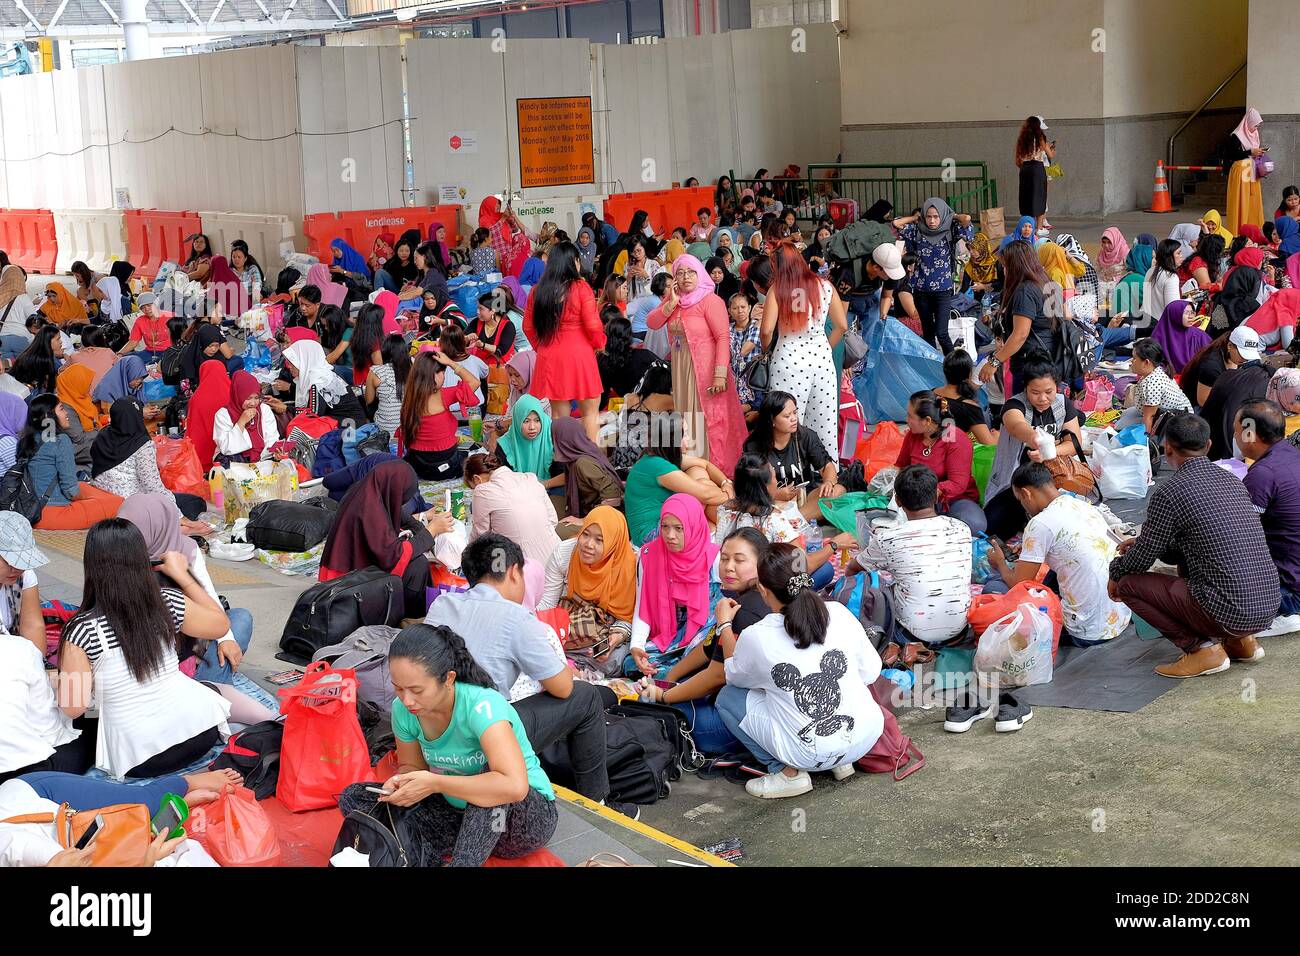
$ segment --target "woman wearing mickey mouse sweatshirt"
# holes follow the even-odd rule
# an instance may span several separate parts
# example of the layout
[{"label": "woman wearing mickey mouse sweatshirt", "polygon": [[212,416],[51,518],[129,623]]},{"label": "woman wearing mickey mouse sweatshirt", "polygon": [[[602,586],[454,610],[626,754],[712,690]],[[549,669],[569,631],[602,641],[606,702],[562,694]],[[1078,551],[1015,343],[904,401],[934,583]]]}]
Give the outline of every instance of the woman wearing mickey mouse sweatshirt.
[{"label": "woman wearing mickey mouse sweatshirt", "polygon": [[873,747],[883,729],[884,717],[869,688],[881,673],[881,660],[854,614],[841,604],[824,602],[813,589],[806,567],[806,555],[793,544],[773,544],[760,561],[758,590],[773,613],[746,628],[743,640],[737,641],[729,625],[739,606],[733,601],[723,599],[715,610],[725,658],[726,686],[718,693],[717,708],[728,729],[767,768],[767,775],[749,781],[745,787],[752,796],[767,798],[798,796],[813,789],[809,771],[830,771],[838,781],[853,775],[853,764]]}]

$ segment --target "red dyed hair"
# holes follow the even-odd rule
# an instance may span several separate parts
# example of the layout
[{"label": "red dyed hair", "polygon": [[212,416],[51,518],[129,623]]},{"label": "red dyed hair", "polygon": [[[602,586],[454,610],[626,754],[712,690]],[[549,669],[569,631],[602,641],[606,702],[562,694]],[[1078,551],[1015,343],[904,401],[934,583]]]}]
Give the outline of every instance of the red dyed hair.
[{"label": "red dyed hair", "polygon": [[781,240],[769,254],[773,268],[771,285],[767,295],[777,302],[780,332],[788,334],[795,334],[804,330],[811,318],[822,293],[819,279],[811,270],[792,240]]}]

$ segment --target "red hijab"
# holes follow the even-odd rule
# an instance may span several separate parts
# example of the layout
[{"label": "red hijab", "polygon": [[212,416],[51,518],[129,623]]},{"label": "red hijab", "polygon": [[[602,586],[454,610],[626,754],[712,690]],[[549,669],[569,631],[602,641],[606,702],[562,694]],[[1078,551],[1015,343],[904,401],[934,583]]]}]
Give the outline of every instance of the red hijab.
[{"label": "red hijab", "polygon": [[692,496],[679,493],[669,497],[662,507],[661,514],[679,518],[684,530],[683,548],[676,552],[670,551],[661,537],[656,537],[642,548],[641,618],[650,625],[650,638],[662,652],[671,645],[676,635],[676,604],[687,608],[687,633],[691,638],[706,623],[710,614],[710,572],[720,548],[712,540],[702,503]]},{"label": "red hijab", "polygon": [[321,566],[337,572],[344,572],[373,566],[387,572],[397,567],[402,560],[403,542],[399,537],[404,504],[419,490],[417,476],[411,466],[401,459],[383,462],[349,489],[342,501],[322,555]]},{"label": "red hijab", "polygon": [[[226,407],[233,423],[238,421],[244,410],[244,402],[253,395],[261,396],[261,388],[256,379],[247,371],[239,370],[230,378],[230,402]],[[249,454],[254,462],[261,460],[264,443],[261,425],[261,410],[259,406],[258,414],[248,426],[247,432],[252,444]]]},{"label": "red hijab", "polygon": [[210,300],[215,299],[221,306],[225,315],[236,319],[249,309],[250,303],[248,291],[237,275],[229,266],[226,258],[218,255],[211,258],[208,276],[206,284],[207,296]]},{"label": "red hijab", "polygon": [[231,396],[231,380],[224,363],[217,361],[205,361],[199,368],[199,385],[190,399],[186,424],[186,434],[193,444],[201,467],[206,471],[211,468],[216,452],[214,433],[215,416],[218,410],[227,406]]}]

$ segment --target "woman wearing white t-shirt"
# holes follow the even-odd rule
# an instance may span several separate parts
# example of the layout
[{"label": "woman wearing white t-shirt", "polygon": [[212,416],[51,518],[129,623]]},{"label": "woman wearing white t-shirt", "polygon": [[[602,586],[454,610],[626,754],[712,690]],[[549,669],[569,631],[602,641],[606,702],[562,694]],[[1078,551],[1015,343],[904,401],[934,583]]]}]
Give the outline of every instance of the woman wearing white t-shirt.
[{"label": "woman wearing white t-shirt", "polygon": [[85,544],[83,606],[65,628],[60,655],[61,708],[70,717],[81,717],[94,698],[99,708],[96,766],[114,777],[154,777],[178,771],[204,755],[228,731],[229,704],[220,695],[179,671],[178,633],[200,640],[218,640],[231,626],[223,609],[191,574],[185,556],[172,550],[164,554],[158,569],[180,587],[159,589],[142,533],[126,519],[111,518],[92,526]]},{"label": "woman wearing white t-shirt", "polygon": [[769,548],[759,565],[759,592],[773,613],[746,628],[743,641],[737,642],[730,626],[739,605],[724,599],[715,610],[725,658],[727,685],[718,693],[717,708],[726,726],[767,769],[767,775],[749,781],[745,787],[752,796],[766,798],[798,796],[813,789],[809,771],[830,770],[838,781],[853,775],[853,763],[871,750],[883,729],[883,715],[869,688],[881,673],[881,660],[854,614],[841,604],[823,602],[813,590],[803,553],[794,545],[778,544]]}]

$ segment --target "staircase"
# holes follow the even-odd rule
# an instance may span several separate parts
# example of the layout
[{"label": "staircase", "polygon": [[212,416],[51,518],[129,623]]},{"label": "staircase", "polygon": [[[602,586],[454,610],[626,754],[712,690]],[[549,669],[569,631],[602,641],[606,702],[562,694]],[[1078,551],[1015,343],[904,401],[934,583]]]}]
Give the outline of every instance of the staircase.
[{"label": "staircase", "polygon": [[1228,178],[1226,173],[1202,172],[1183,173],[1181,189],[1173,198],[1174,206],[1189,206],[1223,210],[1226,206],[1226,195]]}]

